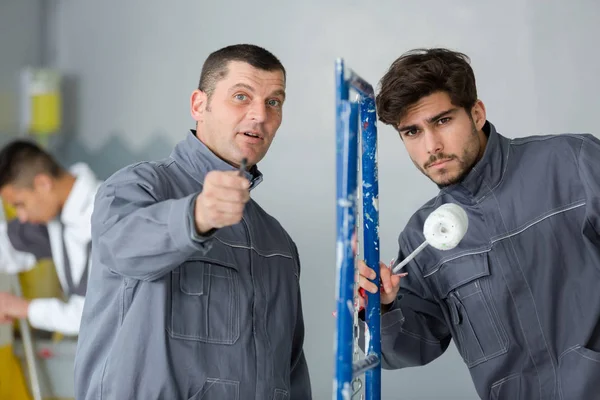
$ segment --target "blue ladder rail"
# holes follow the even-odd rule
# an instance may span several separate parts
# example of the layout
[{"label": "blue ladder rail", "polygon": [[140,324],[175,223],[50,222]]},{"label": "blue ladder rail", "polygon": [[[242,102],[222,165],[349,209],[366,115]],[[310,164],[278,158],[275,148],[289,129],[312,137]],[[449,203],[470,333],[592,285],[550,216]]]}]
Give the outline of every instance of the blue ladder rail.
[{"label": "blue ladder rail", "polygon": [[[334,399],[341,400],[350,399],[352,392],[352,381],[354,377],[365,374],[365,396],[367,400],[381,400],[381,390],[380,295],[368,293],[365,314],[366,326],[369,332],[365,359],[353,365],[352,356],[353,352],[354,274],[354,255],[352,251],[351,241],[356,225],[356,202],[358,155],[358,135],[361,134],[362,191],[363,241],[365,261],[369,267],[375,270],[377,275],[373,281],[379,283],[379,266],[380,254],[378,229],[379,225],[378,194],[377,136],[375,100],[373,86],[349,68],[345,68],[343,59],[337,59],[336,64],[336,149],[337,189],[336,200],[337,222],[336,257],[337,286],[336,291],[337,324],[335,348],[335,360]],[[350,101],[349,97],[351,89],[358,95],[358,101]]]}]

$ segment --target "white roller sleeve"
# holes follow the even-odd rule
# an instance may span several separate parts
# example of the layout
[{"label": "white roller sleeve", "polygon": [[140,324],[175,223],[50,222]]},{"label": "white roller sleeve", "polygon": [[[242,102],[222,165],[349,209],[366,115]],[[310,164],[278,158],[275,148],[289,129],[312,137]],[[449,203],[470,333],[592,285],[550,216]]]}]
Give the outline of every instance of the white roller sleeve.
[{"label": "white roller sleeve", "polygon": [[426,240],[398,265],[394,267],[392,273],[395,274],[409,262],[428,245],[440,250],[448,250],[457,246],[467,232],[468,226],[468,217],[465,211],[457,204],[447,203],[439,207],[428,216],[424,224],[423,231]]},{"label": "white roller sleeve", "polygon": [[458,205],[451,203],[447,203],[434,210],[428,217],[424,223],[423,232],[427,242],[436,249],[443,250],[451,249],[457,246],[467,232],[468,226],[468,218],[466,212]]}]

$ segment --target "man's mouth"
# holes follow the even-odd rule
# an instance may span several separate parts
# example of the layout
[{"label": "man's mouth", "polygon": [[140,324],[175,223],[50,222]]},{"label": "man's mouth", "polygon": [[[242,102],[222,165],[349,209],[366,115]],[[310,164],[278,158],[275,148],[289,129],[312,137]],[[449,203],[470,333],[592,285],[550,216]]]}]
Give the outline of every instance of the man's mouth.
[{"label": "man's mouth", "polygon": [[447,159],[439,160],[438,160],[433,163],[429,164],[426,168],[432,168],[430,167],[440,166],[452,160],[452,158]]},{"label": "man's mouth", "polygon": [[255,131],[247,131],[242,133],[245,134],[243,135],[250,137],[258,139],[262,139],[262,135],[259,133]]}]

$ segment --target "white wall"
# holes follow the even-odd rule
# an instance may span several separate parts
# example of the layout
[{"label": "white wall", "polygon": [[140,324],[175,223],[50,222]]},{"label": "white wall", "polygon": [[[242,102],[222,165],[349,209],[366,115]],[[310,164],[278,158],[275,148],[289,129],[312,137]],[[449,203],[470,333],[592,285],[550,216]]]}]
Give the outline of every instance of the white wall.
[{"label": "white wall", "polygon": [[[257,0],[251,2],[106,0],[101,2],[81,1],[60,1],[57,10],[57,65],[77,79],[77,99],[74,132],[69,132],[88,153],[101,152],[116,136],[131,153],[141,152],[156,140],[166,141],[165,155],[193,124],[188,111],[188,96],[195,87],[203,60],[210,52],[230,43],[249,42],[267,47],[281,59],[288,71],[288,95],[281,129],[269,155],[260,166],[266,179],[253,196],[288,228],[299,246],[303,264],[302,280],[307,331],[306,351],[311,371],[315,400],[331,398],[333,365],[335,233],[334,61],[337,56],[374,84],[399,54],[414,47],[447,46],[470,54],[477,78],[480,98],[486,103],[489,117],[501,133],[510,137],[552,132],[579,131],[593,132],[597,127],[600,57],[596,49],[600,6],[592,0],[573,1],[509,0],[503,2],[382,0],[376,2],[329,0],[293,2]],[[396,237],[413,211],[436,192],[435,187],[415,170],[395,132],[380,125],[380,204],[382,260],[389,261],[396,253]],[[384,399],[476,399],[466,367],[453,347],[447,354],[426,367],[383,373]]]},{"label": "white wall", "polygon": [[18,109],[19,105],[19,73],[22,68],[29,65],[39,65],[42,54],[41,47],[41,20],[42,10],[39,0],[2,0],[0,4],[0,144],[7,141],[18,133],[19,123]]}]

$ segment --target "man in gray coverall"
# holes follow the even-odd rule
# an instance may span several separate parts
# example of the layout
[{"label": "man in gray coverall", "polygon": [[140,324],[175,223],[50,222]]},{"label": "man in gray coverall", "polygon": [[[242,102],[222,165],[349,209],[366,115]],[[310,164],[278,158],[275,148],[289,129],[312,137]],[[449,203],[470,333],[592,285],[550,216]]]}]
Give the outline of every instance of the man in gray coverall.
[{"label": "man in gray coverall", "polygon": [[[91,272],[75,363],[75,393],[77,399],[196,399],[209,400],[235,399],[311,400],[311,386],[303,350],[304,328],[299,286],[300,264],[295,244],[280,224],[249,197],[249,192],[261,182],[262,176],[256,165],[265,155],[281,123],[285,91],[285,69],[276,57],[266,50],[252,45],[233,45],[212,53],[204,63],[198,90],[191,95],[191,113],[198,125],[176,146],[169,159],[135,164],[116,172],[99,190],[92,220],[93,255]],[[241,168],[243,158],[247,160],[247,169]]]},{"label": "man in gray coverall", "polygon": [[[411,51],[395,61],[382,79],[377,104],[380,120],[396,128],[414,164],[440,188],[440,192],[413,215],[399,237],[398,264],[424,241],[423,224],[429,214],[443,203],[456,203],[465,209],[469,219],[468,231],[459,245],[452,250],[440,251],[429,246],[405,267],[406,277],[390,276],[390,269],[381,263],[382,343],[383,364],[388,370],[427,364],[441,355],[453,339],[470,372],[478,394],[483,399],[530,400],[539,399],[592,400],[600,397],[600,139],[588,134],[565,134],[509,139],[499,134],[486,117],[484,105],[477,97],[474,74],[465,55],[443,49]],[[360,287],[375,293],[380,287],[372,282],[374,271],[360,262]]]}]

